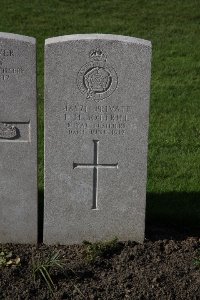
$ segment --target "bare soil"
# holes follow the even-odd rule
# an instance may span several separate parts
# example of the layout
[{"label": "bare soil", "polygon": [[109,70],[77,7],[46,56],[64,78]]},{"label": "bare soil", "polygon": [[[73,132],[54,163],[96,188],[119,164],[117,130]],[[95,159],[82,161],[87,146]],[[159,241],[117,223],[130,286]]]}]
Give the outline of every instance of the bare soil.
[{"label": "bare soil", "polygon": [[[104,300],[111,299],[115,300],[120,299],[148,299],[156,300],[185,299],[189,300],[196,299],[200,299],[200,265],[194,264],[200,257],[200,238],[197,231],[191,233],[186,229],[179,230],[167,227],[163,228],[150,226],[144,244],[139,244],[131,241],[125,242],[118,242],[117,246],[97,257],[92,261],[88,261],[85,256],[86,246],[82,245],[64,246],[47,246],[43,244],[37,245],[18,245],[10,244],[2,245],[4,250],[11,251],[15,257],[19,256],[21,260],[20,266],[0,266],[0,299],[12,300],[31,299],[39,300],[42,299],[91,299],[95,300],[102,299]],[[49,271],[55,287],[53,295],[44,280],[38,275],[35,281],[33,280],[32,267],[33,260],[47,256],[55,250],[60,250],[60,253],[65,260],[65,265],[64,269],[55,268]]]}]

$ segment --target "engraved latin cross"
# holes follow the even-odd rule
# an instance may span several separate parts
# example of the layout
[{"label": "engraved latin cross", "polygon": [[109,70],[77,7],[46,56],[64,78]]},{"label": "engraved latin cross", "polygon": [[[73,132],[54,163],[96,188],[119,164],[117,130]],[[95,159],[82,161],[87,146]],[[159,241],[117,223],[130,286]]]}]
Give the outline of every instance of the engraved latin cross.
[{"label": "engraved latin cross", "polygon": [[99,209],[97,208],[98,190],[98,170],[101,169],[114,169],[112,168],[118,169],[118,163],[112,164],[101,164],[98,162],[99,150],[99,140],[93,140],[94,144],[94,163],[74,163],[73,161],[73,169],[78,168],[82,168],[93,169],[93,200],[92,209]]}]

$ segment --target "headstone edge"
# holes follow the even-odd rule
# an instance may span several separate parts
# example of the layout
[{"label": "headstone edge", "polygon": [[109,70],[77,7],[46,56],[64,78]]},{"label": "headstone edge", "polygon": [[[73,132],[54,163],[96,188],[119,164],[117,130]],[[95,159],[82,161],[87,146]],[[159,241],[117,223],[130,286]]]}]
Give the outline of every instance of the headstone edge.
[{"label": "headstone edge", "polygon": [[82,34],[66,35],[54,37],[49,38],[45,39],[45,46],[51,44],[62,42],[72,41],[83,40],[107,40],[112,41],[117,40],[121,42],[124,42],[136,44],[140,44],[151,48],[153,46],[152,45],[151,41],[134,37],[121,35],[107,34],[92,33],[90,34]]},{"label": "headstone edge", "polygon": [[16,34],[12,33],[0,32],[0,38],[8,39],[12,40],[16,40],[24,42],[27,42],[35,45],[36,43],[36,38],[28,36]]}]

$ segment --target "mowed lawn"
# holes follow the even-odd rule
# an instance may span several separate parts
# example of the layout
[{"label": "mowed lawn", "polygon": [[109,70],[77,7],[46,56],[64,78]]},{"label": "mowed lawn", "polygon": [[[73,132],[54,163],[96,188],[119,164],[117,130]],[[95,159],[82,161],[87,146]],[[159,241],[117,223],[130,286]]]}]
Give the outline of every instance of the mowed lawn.
[{"label": "mowed lawn", "polygon": [[37,37],[38,79],[39,165],[39,189],[43,192],[43,66],[44,42],[45,38],[62,35],[81,33],[106,33],[126,35],[152,40],[153,47],[150,122],[148,164],[147,203],[147,221],[173,223],[181,225],[190,225],[200,226],[200,3],[196,0],[156,0],[105,0],[101,1],[85,0],[34,0],[30,1],[18,0],[1,0],[0,19],[0,32],[10,32]]}]

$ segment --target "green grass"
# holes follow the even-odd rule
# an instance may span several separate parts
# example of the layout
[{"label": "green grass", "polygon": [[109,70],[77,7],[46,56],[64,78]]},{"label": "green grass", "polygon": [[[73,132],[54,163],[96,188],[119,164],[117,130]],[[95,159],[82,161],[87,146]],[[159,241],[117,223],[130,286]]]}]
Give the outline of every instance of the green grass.
[{"label": "green grass", "polygon": [[199,115],[200,87],[200,40],[199,36],[200,28],[200,12],[198,0],[164,0],[104,0],[100,1],[86,0],[45,0],[41,1],[35,0],[30,1],[18,0],[2,0],[0,14],[0,31],[10,32],[37,37],[38,47],[38,84],[39,138],[39,189],[43,191],[43,50],[45,38],[61,35],[80,33],[109,33],[133,36],[151,40],[153,45],[152,75],[151,88],[151,105],[148,164],[148,179],[147,190],[148,194],[147,213],[149,219],[152,215],[159,217],[176,218],[177,214],[181,222],[181,213],[193,223],[200,223],[200,119]]},{"label": "green grass", "polygon": [[103,241],[92,243],[88,241],[83,241],[84,249],[84,254],[86,261],[90,262],[94,262],[98,257],[108,256],[119,249],[120,249],[120,245],[118,244],[118,240],[117,238],[113,238],[112,240],[101,242]]}]

